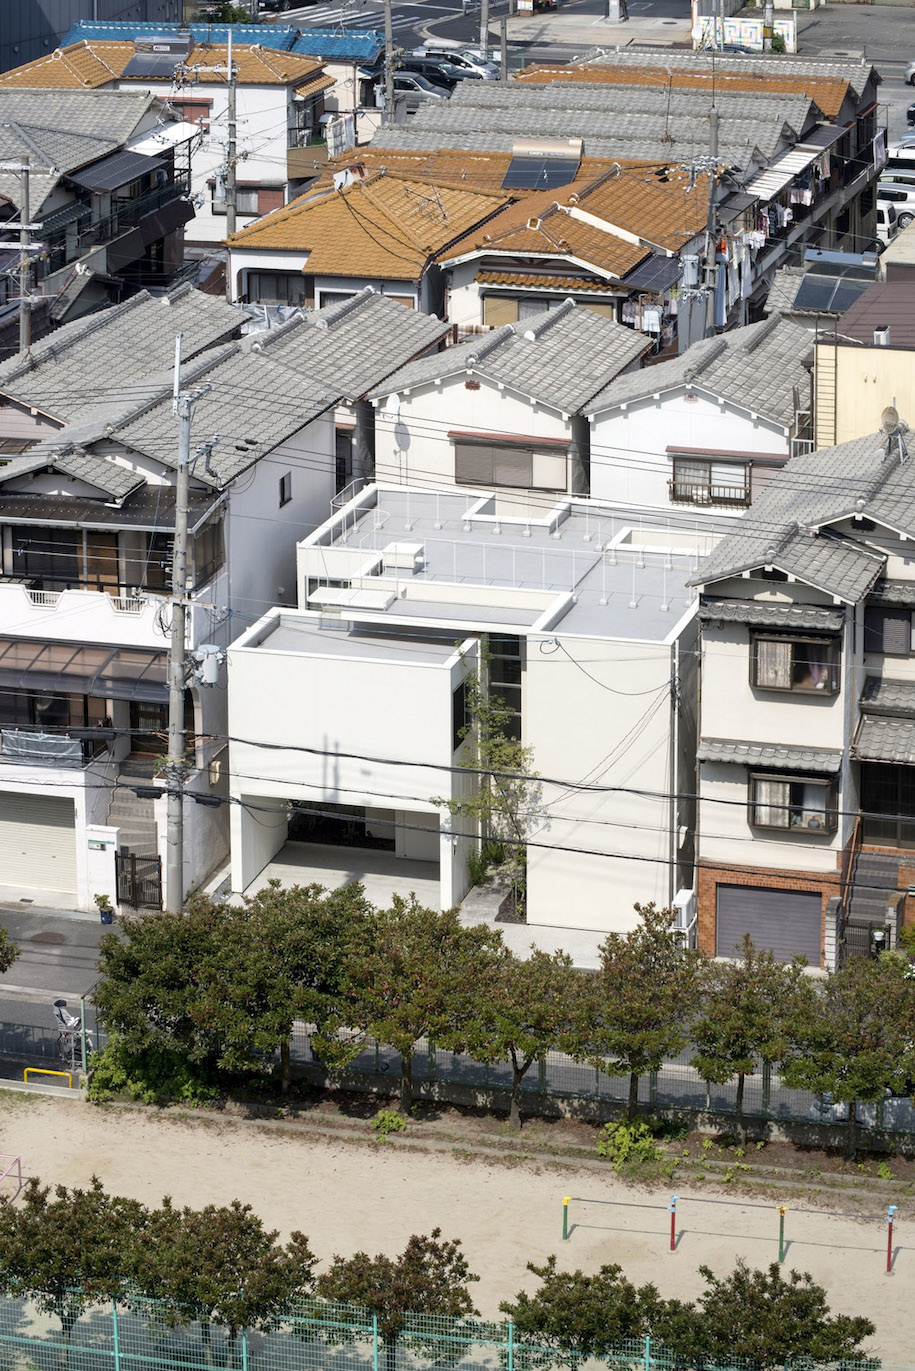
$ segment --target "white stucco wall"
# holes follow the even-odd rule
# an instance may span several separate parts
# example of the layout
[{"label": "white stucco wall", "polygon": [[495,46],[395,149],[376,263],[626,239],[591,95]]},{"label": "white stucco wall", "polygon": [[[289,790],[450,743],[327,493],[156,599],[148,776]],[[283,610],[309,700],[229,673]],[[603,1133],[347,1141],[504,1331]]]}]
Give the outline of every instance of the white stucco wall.
[{"label": "white stucco wall", "polygon": [[[558,412],[521,395],[496,386],[484,378],[464,371],[442,379],[438,385],[426,386],[399,396],[399,412],[392,414],[383,399],[376,407],[376,480],[422,487],[451,486],[455,484],[454,445],[448,434],[452,431],[484,435],[500,434],[508,438],[530,437],[570,442],[571,434],[570,422]],[[466,389],[467,381],[480,388]],[[443,353],[443,368],[447,363],[447,352]]]},{"label": "white stucco wall", "polygon": [[593,417],[591,432],[591,492],[596,498],[670,507],[668,482],[672,474],[672,462],[666,448],[673,446],[729,451],[788,455],[788,438],[785,429],[695,391],[688,393],[683,389],[631,404],[627,408],[607,410]]}]

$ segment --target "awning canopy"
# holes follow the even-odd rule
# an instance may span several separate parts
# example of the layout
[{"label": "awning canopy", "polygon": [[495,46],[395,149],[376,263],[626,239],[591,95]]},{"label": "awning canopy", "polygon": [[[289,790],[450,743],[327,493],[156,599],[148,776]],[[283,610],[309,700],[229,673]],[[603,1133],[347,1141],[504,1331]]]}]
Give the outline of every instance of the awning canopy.
[{"label": "awning canopy", "polygon": [[842,751],[736,741],[724,739],[707,738],[702,740],[697,751],[698,761],[733,764],[785,771],[798,771],[819,774],[833,775],[839,772],[842,759]]},{"label": "awning canopy", "polygon": [[184,143],[201,134],[202,130],[198,124],[184,121],[177,121],[162,124],[147,132],[131,144],[128,151],[148,157],[153,157],[178,144]]},{"label": "awning canopy", "polygon": [[698,612],[699,621],[741,623],[757,627],[779,629],[788,631],[799,630],[835,633],[841,631],[844,623],[844,614],[842,610],[803,605],[785,605],[749,600],[711,600],[703,601]]},{"label": "awning canopy", "polygon": [[915,720],[875,716],[864,716],[852,754],[860,760],[905,765],[915,764]]},{"label": "awning canopy", "polygon": [[770,200],[780,191],[790,184],[798,174],[809,166],[821,155],[822,149],[808,149],[794,148],[775,161],[772,166],[758,176],[746,186],[746,191],[762,200]]},{"label": "awning canopy", "polygon": [[104,698],[162,703],[168,700],[167,673],[167,652],[161,651],[81,645],[66,643],[0,638],[0,688],[93,695]]},{"label": "awning canopy", "polygon": [[142,155],[134,151],[125,150],[102,159],[81,170],[67,173],[68,179],[76,184],[92,191],[105,192],[117,189],[142,176],[151,173],[161,165],[161,159]]}]

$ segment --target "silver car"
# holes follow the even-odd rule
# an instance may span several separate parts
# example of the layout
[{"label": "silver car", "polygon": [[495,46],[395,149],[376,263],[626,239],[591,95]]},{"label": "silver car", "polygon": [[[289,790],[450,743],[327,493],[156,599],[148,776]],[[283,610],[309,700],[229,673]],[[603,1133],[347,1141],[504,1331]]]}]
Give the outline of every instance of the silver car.
[{"label": "silver car", "polygon": [[416,48],[412,56],[446,63],[464,70],[470,75],[497,80],[501,78],[501,71],[498,64],[485,59],[473,51],[455,48],[433,47]]},{"label": "silver car", "polygon": [[909,62],[905,70],[905,74],[904,79],[907,85],[915,85],[915,59],[914,61]]},{"label": "silver car", "polygon": [[394,75],[393,81],[395,93],[403,93],[406,97],[406,108],[408,113],[415,113],[426,101],[448,100],[449,92],[442,87],[434,84],[418,73],[398,71]]}]

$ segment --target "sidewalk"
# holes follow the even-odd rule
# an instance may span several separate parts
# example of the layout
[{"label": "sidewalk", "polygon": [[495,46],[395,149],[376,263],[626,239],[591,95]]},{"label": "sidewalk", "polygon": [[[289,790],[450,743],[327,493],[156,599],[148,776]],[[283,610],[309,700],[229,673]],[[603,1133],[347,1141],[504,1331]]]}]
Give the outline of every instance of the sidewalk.
[{"label": "sidewalk", "polygon": [[509,18],[507,33],[510,47],[563,46],[580,46],[583,53],[594,47],[612,48],[640,44],[664,46],[681,45],[691,46],[691,22],[688,15],[681,19],[632,16],[626,23],[613,23],[601,17],[560,10],[555,13],[542,13],[535,15],[514,15]]}]

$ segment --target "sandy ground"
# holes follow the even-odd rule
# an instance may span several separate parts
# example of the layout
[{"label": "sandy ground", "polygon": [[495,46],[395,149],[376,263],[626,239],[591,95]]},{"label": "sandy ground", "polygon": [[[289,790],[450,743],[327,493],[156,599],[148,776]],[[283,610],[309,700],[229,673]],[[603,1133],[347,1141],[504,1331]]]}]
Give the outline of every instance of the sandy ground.
[{"label": "sandy ground", "polygon": [[[0,1092],[0,1150],[22,1155],[24,1175],[81,1186],[96,1172],[109,1190],[153,1203],[169,1192],[177,1202],[197,1206],[240,1199],[251,1203],[267,1224],[285,1233],[299,1227],[323,1261],[335,1253],[398,1251],[410,1235],[440,1226],[447,1237],[461,1237],[473,1269],[482,1277],[473,1293],[483,1316],[496,1316],[499,1301],[534,1283],[524,1264],[557,1252],[561,1265],[591,1270],[606,1262],[619,1262],[634,1282],[655,1281],[663,1295],[693,1297],[703,1288],[697,1269],[703,1262],[725,1275],[739,1255],[758,1267],[777,1258],[778,1215],[774,1205],[699,1202],[681,1198],[678,1208],[679,1246],[669,1255],[669,1194],[632,1188],[612,1177],[577,1171],[540,1170],[533,1161],[512,1167],[440,1155],[397,1152],[395,1145],[329,1143],[240,1122],[187,1121],[152,1113],[106,1109],[44,1097]],[[872,1350],[890,1363],[913,1364],[908,1316],[915,1279],[915,1235],[906,1223],[898,1224],[894,1278],[885,1277],[886,1223],[797,1210],[787,1214],[787,1266],[808,1271],[828,1289],[833,1310],[870,1316],[878,1327]],[[604,1202],[570,1204],[570,1240],[561,1241],[563,1194]]]}]

